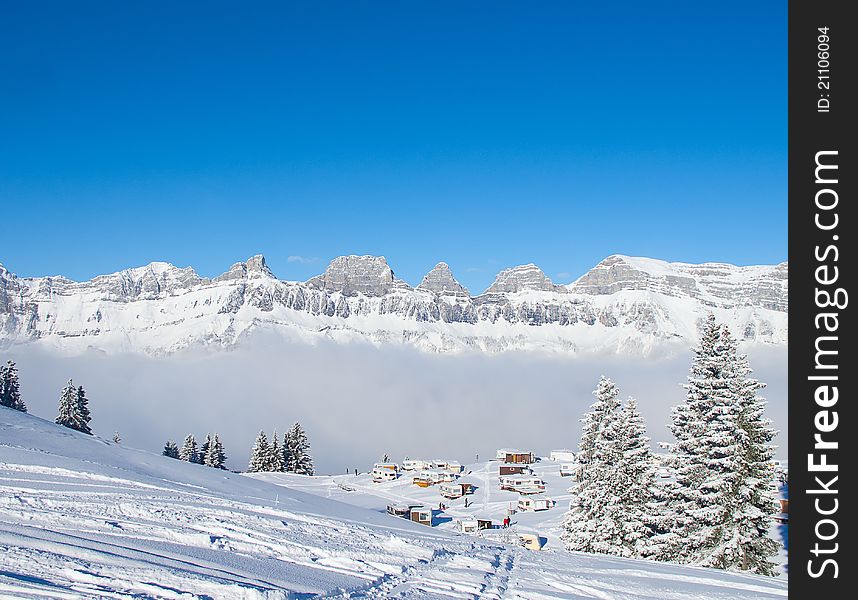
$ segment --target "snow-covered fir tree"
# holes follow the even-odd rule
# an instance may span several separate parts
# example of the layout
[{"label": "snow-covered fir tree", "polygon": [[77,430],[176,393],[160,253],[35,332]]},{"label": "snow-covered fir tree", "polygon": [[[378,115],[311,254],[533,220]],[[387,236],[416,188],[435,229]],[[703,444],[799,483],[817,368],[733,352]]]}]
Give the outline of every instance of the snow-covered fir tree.
[{"label": "snow-covered fir tree", "polygon": [[763,415],[765,402],[755,394],[764,385],[749,377],[751,372],[746,357],[738,353],[735,340],[727,328],[718,324],[710,314],[703,327],[686,386],[686,401],[673,410],[671,428],[677,441],[672,447],[675,478],[667,504],[667,519],[661,527],[665,530],[656,539],[656,558],[732,570],[747,570],[766,575],[774,575],[775,565],[769,559],[777,550],[777,543],[767,535],[770,518],[776,510],[773,481],[772,442],[775,432]]},{"label": "snow-covered fir tree", "polygon": [[209,450],[212,440],[211,434],[207,433],[205,438],[203,442],[200,446],[197,454],[198,458],[197,463],[200,464],[205,464],[205,457]]},{"label": "snow-covered fir tree", "polygon": [[112,441],[117,444],[120,444],[121,442],[121,438],[118,432],[114,432],[114,434],[112,438]]},{"label": "snow-covered fir tree", "polygon": [[286,470],[297,474],[308,475],[314,475],[314,470],[312,458],[309,452],[310,448],[309,442],[307,436],[300,423],[296,422],[286,436],[286,445],[288,448],[289,460]]},{"label": "snow-covered fir tree", "polygon": [[19,383],[17,367],[15,362],[9,360],[6,365],[0,365],[0,406],[8,407],[23,412],[27,412],[27,408],[21,397]]},{"label": "snow-covered fir tree", "polygon": [[176,459],[179,459],[180,453],[179,449],[175,442],[169,439],[165,444],[162,454],[163,456]]},{"label": "snow-covered fir tree", "polygon": [[75,388],[73,381],[70,379],[62,391],[58,407],[58,415],[54,422],[76,430],[91,435],[91,431],[89,424],[91,419],[88,407],[88,401],[82,386]]},{"label": "snow-covered fir tree", "polygon": [[270,446],[270,469],[274,472],[280,472],[284,471],[283,450],[278,439],[276,429],[272,435],[272,440]]},{"label": "snow-covered fir tree", "polygon": [[284,433],[283,440],[281,446],[281,471],[288,471],[291,463],[291,456],[289,438],[289,431]]},{"label": "snow-covered fir tree", "polygon": [[[736,359],[737,373],[735,384],[740,406],[739,427],[743,433],[741,450],[742,462],[741,478],[743,482],[739,494],[746,499],[737,526],[737,552],[730,552],[734,565],[740,569],[771,576],[776,575],[776,564],[769,559],[778,552],[779,545],[767,534],[772,517],[779,509],[775,482],[776,476],[774,461],[775,446],[771,443],[777,434],[770,421],[764,415],[767,401],[756,393],[765,387],[764,383],[750,377],[752,373],[746,354],[738,354]],[[725,324],[724,331],[730,333]]]},{"label": "snow-covered fir tree", "polygon": [[603,533],[596,545],[598,551],[628,557],[645,557],[652,554],[651,539],[656,523],[654,519],[655,463],[645,425],[634,398],[629,398],[611,425],[613,432],[608,437],[612,442],[608,451],[605,473],[608,477],[608,491],[601,529]]},{"label": "snow-covered fir tree", "polygon": [[190,433],[185,439],[179,454],[178,458],[183,461],[195,463],[199,462],[198,447],[195,437]]},{"label": "snow-covered fir tree", "polygon": [[214,468],[225,469],[226,456],[223,445],[219,438],[219,436],[216,432],[213,437],[207,434],[207,440],[208,444],[202,459],[202,464]]},{"label": "snow-covered fir tree", "polygon": [[577,474],[580,480],[584,466],[593,460],[597,436],[605,429],[607,424],[614,416],[614,412],[619,406],[618,395],[619,391],[613,381],[605,376],[601,376],[596,389],[593,393],[596,399],[581,421],[582,425],[582,432],[577,459],[579,467]]},{"label": "snow-covered fir tree", "polygon": [[583,427],[582,438],[579,448],[579,462],[578,483],[574,504],[564,518],[562,538],[568,550],[591,552],[605,552],[606,545],[605,540],[621,534],[614,530],[617,524],[606,520],[606,506],[611,501],[610,478],[618,446],[614,443],[617,430],[614,423],[618,417],[618,390],[611,380],[603,376],[594,392],[596,400],[582,420]]},{"label": "snow-covered fir tree", "polygon": [[256,439],[253,447],[251,451],[251,455],[248,467],[248,472],[268,472],[271,460],[270,451],[270,446],[264,431],[260,431]]}]

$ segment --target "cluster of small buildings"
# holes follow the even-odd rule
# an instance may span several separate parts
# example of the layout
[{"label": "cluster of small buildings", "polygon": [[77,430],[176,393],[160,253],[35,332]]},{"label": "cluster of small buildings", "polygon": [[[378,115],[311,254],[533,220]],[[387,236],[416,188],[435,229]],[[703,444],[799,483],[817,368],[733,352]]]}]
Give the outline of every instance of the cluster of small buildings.
[{"label": "cluster of small buildings", "polygon": [[[533,452],[512,448],[502,448],[497,451],[494,459],[498,464],[498,481],[500,489],[519,493],[519,499],[509,505],[503,524],[492,523],[492,519],[474,515],[456,519],[459,532],[516,539],[525,547],[536,550],[542,549],[546,540],[536,532],[523,532],[509,527],[511,514],[523,511],[542,511],[555,507],[555,501],[542,495],[546,490],[545,480],[534,473],[533,465],[539,460]],[[408,475],[413,485],[424,488],[436,485],[443,498],[454,500],[472,494],[475,488],[474,484],[460,480],[464,467],[456,461],[409,459],[400,464],[390,463],[378,463],[372,468],[373,481],[379,483],[395,480]],[[387,512],[392,515],[429,526],[433,525],[433,510],[423,504],[394,503],[387,506]],[[560,476],[573,475],[577,469],[575,452],[569,450],[552,450],[548,459],[559,464]]]}]

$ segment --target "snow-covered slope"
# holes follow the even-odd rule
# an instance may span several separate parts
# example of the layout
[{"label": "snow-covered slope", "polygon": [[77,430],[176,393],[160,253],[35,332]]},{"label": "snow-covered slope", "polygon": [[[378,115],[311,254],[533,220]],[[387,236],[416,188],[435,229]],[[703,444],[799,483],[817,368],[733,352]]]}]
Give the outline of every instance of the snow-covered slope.
[{"label": "snow-covered slope", "polygon": [[74,432],[29,415],[0,407],[0,597],[13,598],[491,598],[532,599],[569,598],[633,599],[770,599],[787,597],[785,581],[663,564],[552,551],[538,553],[507,544],[461,536],[247,477],[149,454]]},{"label": "snow-covered slope", "polygon": [[505,269],[482,295],[473,296],[456,281],[446,263],[439,263],[415,289],[396,277],[384,257],[350,256],[336,258],[323,274],[304,282],[278,281],[261,256],[255,256],[212,279],[198,276],[193,269],[155,263],[77,283],[63,277],[19,278],[0,265],[0,344],[35,342],[70,350],[138,351],[153,354],[168,353],[194,345],[234,345],[255,329],[271,329],[290,339],[311,342],[325,337],[339,341],[363,340],[376,344],[408,344],[432,352],[539,350],[558,352],[606,352],[645,355],[685,348],[696,340],[698,322],[710,310],[746,343],[787,344],[787,265],[740,267],[720,263],[693,265],[614,255],[607,258],[572,284],[558,286],[534,264]]}]

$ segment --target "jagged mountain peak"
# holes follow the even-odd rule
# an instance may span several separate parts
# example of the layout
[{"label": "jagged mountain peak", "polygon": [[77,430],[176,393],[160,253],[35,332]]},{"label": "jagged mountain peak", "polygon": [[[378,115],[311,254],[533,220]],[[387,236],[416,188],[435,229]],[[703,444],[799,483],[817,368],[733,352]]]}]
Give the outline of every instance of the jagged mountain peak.
[{"label": "jagged mountain peak", "polygon": [[347,255],[333,259],[323,274],[310,279],[306,283],[314,288],[331,292],[340,292],[347,296],[362,294],[372,297],[382,296],[396,289],[412,289],[406,283],[396,278],[394,272],[387,262],[384,256],[360,255]]},{"label": "jagged mountain peak", "polygon": [[433,269],[426,274],[421,282],[417,287],[418,290],[426,290],[441,295],[470,297],[470,292],[456,280],[448,264],[444,262],[438,262]]},{"label": "jagged mountain peak", "polygon": [[498,274],[494,282],[484,293],[489,294],[515,293],[529,290],[558,292],[562,293],[566,291],[565,287],[554,284],[551,280],[539,267],[532,263],[528,263],[503,270]]},{"label": "jagged mountain peak", "polygon": [[246,261],[233,264],[228,271],[218,276],[213,280],[217,282],[258,277],[275,278],[275,276],[268,266],[263,255],[257,254],[247,259]]}]

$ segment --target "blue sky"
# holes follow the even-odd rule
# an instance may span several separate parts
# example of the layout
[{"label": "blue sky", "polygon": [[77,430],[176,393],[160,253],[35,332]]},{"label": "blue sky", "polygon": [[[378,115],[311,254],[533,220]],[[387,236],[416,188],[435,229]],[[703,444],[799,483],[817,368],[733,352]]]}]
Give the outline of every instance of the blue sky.
[{"label": "blue sky", "polygon": [[786,2],[630,2],[557,2],[405,2],[5,3],[0,14],[0,262],[21,275],[63,274],[78,279],[162,259],[212,276],[252,254],[263,253],[279,278],[306,279],[339,254],[383,254],[400,277],[414,284],[439,260],[447,261],[463,284],[481,292],[502,267],[534,261],[558,282],[569,282],[608,254],[621,253],[692,262],[775,263],[786,259],[787,221]]}]

